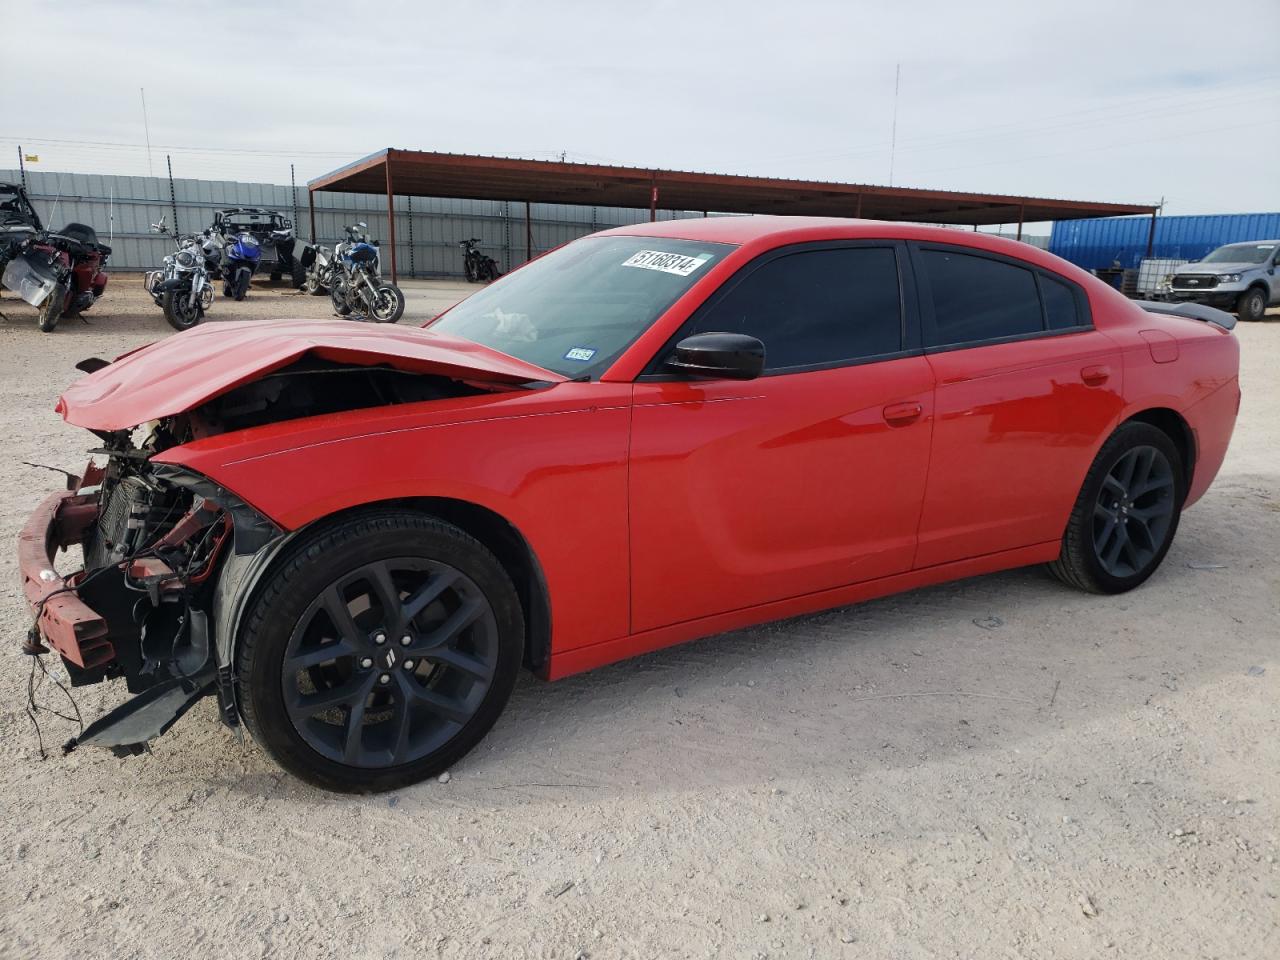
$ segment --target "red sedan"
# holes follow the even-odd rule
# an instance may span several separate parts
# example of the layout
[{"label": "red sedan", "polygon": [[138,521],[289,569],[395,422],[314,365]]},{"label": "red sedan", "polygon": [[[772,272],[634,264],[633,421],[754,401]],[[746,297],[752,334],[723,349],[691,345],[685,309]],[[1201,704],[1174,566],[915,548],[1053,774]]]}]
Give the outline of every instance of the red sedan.
[{"label": "red sedan", "polygon": [[[21,536],[22,568],[36,617],[28,652],[58,651],[76,684],[122,676],[137,696],[87,729],[79,742],[135,752],[208,693],[289,772],[331,789],[378,791],[441,772],[481,740],[501,712],[522,666],[549,680],[705,635],[949,580],[1029,564],[1045,564],[1067,584],[1103,594],[1129,590],[1150,577],[1171,545],[1182,510],[1203,495],[1222,463],[1240,404],[1232,317],[1203,307],[1138,306],[1085,272],[1032,247],[972,233],[876,222],[755,217],[682,220],[613,230],[570,243],[480,291],[422,329],[313,321],[208,324],[108,362],[88,361],[57,407],[66,419],[97,434],[106,463],[42,504]],[[87,570],[61,578],[50,553],[69,542],[83,544]]]}]

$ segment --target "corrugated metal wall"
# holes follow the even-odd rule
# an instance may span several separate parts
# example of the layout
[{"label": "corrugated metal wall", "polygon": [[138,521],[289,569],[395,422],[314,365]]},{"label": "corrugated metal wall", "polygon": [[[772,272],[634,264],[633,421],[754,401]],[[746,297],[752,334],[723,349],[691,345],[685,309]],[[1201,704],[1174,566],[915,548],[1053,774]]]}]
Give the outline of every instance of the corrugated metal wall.
[{"label": "corrugated metal wall", "polygon": [[[166,214],[171,229],[174,221],[168,179],[27,171],[28,190],[45,225],[60,227],[71,221],[89,224],[113,250],[108,269],[139,270],[153,269],[172,248],[172,240],[150,231],[150,225]],[[526,261],[525,204],[516,202],[396,197],[397,267],[401,276],[463,276],[463,258],[457,240],[481,237],[480,249],[497,260],[504,272]],[[178,229],[191,233],[211,224],[215,210],[233,206],[256,206],[274,209],[295,220],[297,235],[307,238],[310,228],[306,186],[297,187],[296,209],[293,189],[286,185],[174,179]],[[534,255],[597,230],[648,220],[648,210],[534,203],[530,209]],[[371,235],[384,243],[384,270],[389,270],[388,229],[385,199],[378,195],[316,193],[316,228],[319,242],[331,245],[340,238],[345,225],[361,220],[368,222]],[[702,213],[659,211],[659,219],[694,217]],[[18,170],[0,170],[0,181],[21,182]]]},{"label": "corrugated metal wall", "polygon": [[[1147,217],[1118,217],[1059,222],[1054,224],[1048,248],[1051,252],[1086,269],[1111,268],[1117,261],[1123,269],[1137,269],[1146,252],[1151,220]],[[1280,213],[1255,213],[1249,214],[1157,217],[1153,258],[1188,261],[1198,259],[1216,247],[1233,242],[1280,238]]]}]

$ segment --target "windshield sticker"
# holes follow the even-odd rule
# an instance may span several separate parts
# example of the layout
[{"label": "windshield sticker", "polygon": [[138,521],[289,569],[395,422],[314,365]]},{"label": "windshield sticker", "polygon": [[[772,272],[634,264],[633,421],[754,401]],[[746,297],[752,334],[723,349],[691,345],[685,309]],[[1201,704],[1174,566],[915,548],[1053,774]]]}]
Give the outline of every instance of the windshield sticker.
[{"label": "windshield sticker", "polygon": [[622,266],[655,270],[680,276],[687,277],[711,259],[710,253],[694,256],[651,250],[641,250],[623,262]]},{"label": "windshield sticker", "polygon": [[578,361],[582,362],[589,361],[596,355],[597,351],[596,349],[584,347],[573,347],[564,354],[564,360]]}]

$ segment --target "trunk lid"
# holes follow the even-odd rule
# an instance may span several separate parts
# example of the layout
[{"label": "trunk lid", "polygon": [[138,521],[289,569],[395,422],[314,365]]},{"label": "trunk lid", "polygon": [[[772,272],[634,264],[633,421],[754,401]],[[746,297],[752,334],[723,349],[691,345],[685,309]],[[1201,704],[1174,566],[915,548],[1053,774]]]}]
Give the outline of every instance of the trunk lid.
[{"label": "trunk lid", "polygon": [[418,328],[342,321],[286,320],[270,322],[246,321],[208,323],[125,354],[112,363],[74,382],[59,399],[56,409],[70,424],[103,431],[128,429],[145,422],[186,412],[225,392],[309,356],[357,366],[385,365],[408,371],[437,374],[468,382],[493,383],[564,382],[565,377],[470,341]]}]

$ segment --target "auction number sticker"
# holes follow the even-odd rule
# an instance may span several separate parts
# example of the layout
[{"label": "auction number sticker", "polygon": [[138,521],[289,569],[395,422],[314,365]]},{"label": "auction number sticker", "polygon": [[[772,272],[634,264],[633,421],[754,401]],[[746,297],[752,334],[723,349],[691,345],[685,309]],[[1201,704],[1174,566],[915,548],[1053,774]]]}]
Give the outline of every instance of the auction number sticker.
[{"label": "auction number sticker", "polygon": [[626,260],[621,266],[655,270],[685,277],[689,276],[711,259],[710,253],[693,256],[654,250],[641,250]]}]

